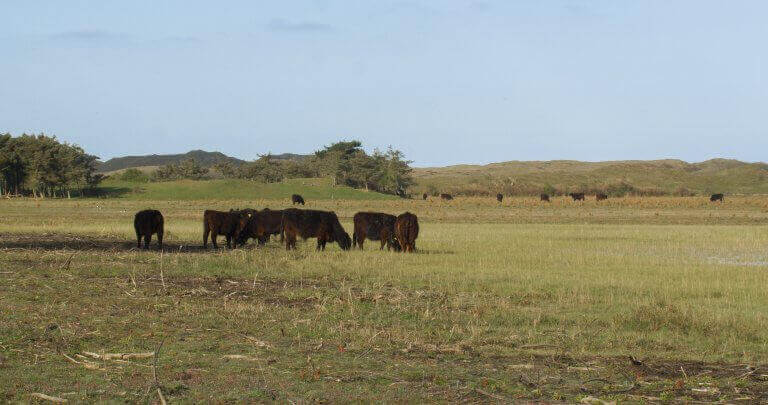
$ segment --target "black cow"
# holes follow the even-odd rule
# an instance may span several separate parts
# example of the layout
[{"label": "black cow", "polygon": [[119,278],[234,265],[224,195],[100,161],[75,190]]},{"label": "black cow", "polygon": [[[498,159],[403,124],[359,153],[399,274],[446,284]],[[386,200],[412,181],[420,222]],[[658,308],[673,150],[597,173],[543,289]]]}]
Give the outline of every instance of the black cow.
[{"label": "black cow", "polygon": [[293,205],[298,204],[305,205],[305,202],[302,196],[297,194],[293,194],[291,198],[292,199],[292,203]]},{"label": "black cow", "polygon": [[540,201],[550,202],[550,196],[547,194],[544,193],[540,194]]},{"label": "black cow", "polygon": [[403,252],[413,252],[415,249],[415,240],[417,239],[419,231],[419,226],[417,216],[411,213],[407,212],[398,216],[395,222],[395,232],[396,238]]},{"label": "black cow", "polygon": [[710,201],[713,202],[717,201],[724,202],[724,194],[720,193],[716,194],[712,194],[710,198]]},{"label": "black cow", "polygon": [[158,246],[161,251],[163,246],[164,222],[164,218],[160,211],[154,210],[144,210],[138,212],[135,214],[134,223],[135,232],[137,237],[137,247],[141,248],[142,237],[144,240],[144,249],[149,249],[152,234],[157,234]]},{"label": "black cow", "polygon": [[428,195],[426,194],[428,193],[423,193],[422,198],[424,199],[422,200],[427,200]]},{"label": "black cow", "polygon": [[380,250],[386,245],[388,249],[400,250],[400,246],[396,241],[394,233],[395,216],[390,214],[373,212],[358,212],[353,216],[354,230],[352,240],[352,246],[357,245],[362,251],[364,239],[377,240],[381,241]]},{"label": "black cow", "polygon": [[596,201],[608,200],[608,196],[604,193],[597,193],[596,196]]},{"label": "black cow", "polygon": [[282,233],[282,220],[283,210],[272,210],[266,208],[260,211],[252,210],[252,215],[246,223],[242,224],[242,227],[236,231],[237,236],[237,245],[244,245],[250,237],[256,239],[259,245],[264,245],[272,235],[277,235]]},{"label": "black cow", "polygon": [[583,193],[570,193],[569,196],[571,196],[574,202],[575,201],[584,201],[585,199],[585,194]]},{"label": "black cow", "polygon": [[327,242],[337,242],[342,250],[349,250],[351,246],[351,240],[348,233],[345,232],[338,219],[337,215],[333,212],[314,210],[305,210],[292,208],[284,210],[282,220],[282,227],[286,245],[286,249],[296,249],[296,241],[298,236],[305,240],[311,237],[317,237],[317,250],[324,250]]},{"label": "black cow", "polygon": [[452,200],[453,198],[454,197],[450,194],[445,193],[441,193],[440,196],[441,199],[446,200]]},{"label": "black cow", "polygon": [[496,198],[498,202],[502,202],[503,200],[503,194],[499,193],[496,196]]},{"label": "black cow", "polygon": [[237,237],[237,230],[242,229],[251,217],[253,210],[234,211],[226,212],[211,210],[204,210],[204,217],[203,247],[207,249],[208,238],[210,233],[212,243],[214,248],[218,248],[217,239],[217,235],[224,235],[226,239],[226,244],[228,248],[232,248],[231,240]]}]

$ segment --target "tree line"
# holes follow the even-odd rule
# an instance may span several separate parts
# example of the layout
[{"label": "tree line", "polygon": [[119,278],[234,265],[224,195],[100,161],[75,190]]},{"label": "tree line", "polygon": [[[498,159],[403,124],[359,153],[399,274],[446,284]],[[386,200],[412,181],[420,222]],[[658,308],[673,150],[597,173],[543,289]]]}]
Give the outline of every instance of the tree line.
[{"label": "tree line", "polygon": [[372,154],[365,153],[360,141],[341,141],[326,147],[303,159],[298,160],[276,159],[271,154],[263,155],[253,161],[238,165],[230,162],[219,162],[209,169],[192,159],[162,166],[150,174],[143,173],[136,169],[130,169],[123,172],[119,178],[126,181],[165,181],[181,179],[191,179],[195,180],[216,177],[244,179],[269,183],[279,182],[288,178],[308,178],[329,177],[333,179],[334,184],[404,196],[413,183],[411,161],[406,160],[403,153],[390,147],[385,151],[374,150]]},{"label": "tree line", "polygon": [[53,136],[26,134],[15,137],[8,133],[0,134],[0,195],[30,195],[42,197],[71,196],[72,192],[82,195],[99,184],[102,176],[95,173],[98,157],[88,154],[79,146],[60,142]]}]

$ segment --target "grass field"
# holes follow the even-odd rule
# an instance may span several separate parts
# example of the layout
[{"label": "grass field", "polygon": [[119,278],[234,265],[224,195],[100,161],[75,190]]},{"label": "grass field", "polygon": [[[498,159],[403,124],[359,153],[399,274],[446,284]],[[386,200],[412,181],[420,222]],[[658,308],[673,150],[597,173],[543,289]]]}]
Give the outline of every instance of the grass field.
[{"label": "grass field", "polygon": [[[206,208],[289,206],[283,194],[268,198],[249,195],[207,201],[134,198],[0,201],[0,401],[33,401],[37,392],[78,402],[109,401],[158,401],[157,386],[170,402],[231,401],[421,402],[428,401],[504,402],[520,400],[577,402],[586,397],[639,402],[686,401],[754,403],[768,400],[768,197],[733,197],[718,205],[699,198],[628,198],[576,203],[561,198],[545,205],[531,198],[510,198],[501,205],[489,199],[459,198],[453,202],[309,197],[307,208],[334,209],[349,232],[354,211],[415,212],[422,222],[416,255],[380,251],[369,241],[364,251],[342,252],[335,246],[317,253],[311,240],[290,253],[273,241],[263,248],[201,251],[201,211]],[[166,214],[166,252],[135,250],[132,213],[149,206]],[[105,353],[154,353],[158,355],[103,358]]]}]

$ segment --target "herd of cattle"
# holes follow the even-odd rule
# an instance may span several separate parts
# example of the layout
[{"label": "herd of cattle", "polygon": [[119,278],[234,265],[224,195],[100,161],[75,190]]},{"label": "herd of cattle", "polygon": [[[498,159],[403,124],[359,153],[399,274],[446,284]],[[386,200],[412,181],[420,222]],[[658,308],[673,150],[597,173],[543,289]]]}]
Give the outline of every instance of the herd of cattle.
[{"label": "herd of cattle", "polygon": [[[335,212],[292,208],[281,210],[273,210],[266,208],[260,211],[253,209],[230,210],[229,212],[209,210],[203,212],[203,246],[207,249],[209,237],[214,248],[218,248],[217,237],[224,235],[228,249],[245,244],[250,238],[255,239],[259,245],[263,245],[273,236],[279,235],[287,250],[296,249],[297,236],[303,239],[317,238],[317,250],[324,250],[328,242],[337,243],[342,250],[350,250],[354,245],[363,250],[363,242],[367,239],[381,242],[380,249],[386,248],[404,252],[414,252],[419,230],[417,215],[407,212],[397,216],[384,213],[370,212],[358,212],[353,217],[354,229],[352,239],[343,228]],[[153,234],[157,236],[158,246],[162,249],[164,229],[164,218],[161,212],[156,210],[144,210],[137,213],[134,218],[134,227],[136,234],[138,247],[148,249]],[[294,194],[292,200],[294,204],[304,205],[303,197]]]},{"label": "herd of cattle", "polygon": [[[585,201],[585,193],[570,193],[566,195],[571,197],[575,201]],[[709,200],[713,202],[717,201],[724,202],[724,194],[712,194]],[[608,195],[604,193],[597,192],[595,196],[596,201],[602,201],[608,199]],[[440,193],[439,197],[444,200],[452,200],[453,196],[450,194],[444,193]],[[540,200],[546,202],[550,202],[550,195],[543,192],[540,196]],[[500,193],[496,195],[497,202],[502,202],[504,197],[503,194]],[[425,193],[421,196],[423,200],[427,200],[429,194]]]},{"label": "herd of cattle", "polygon": [[[343,228],[334,212],[291,208],[283,210],[272,210],[266,208],[260,211],[253,209],[231,210],[229,212],[206,210],[203,216],[203,246],[207,249],[209,236],[214,248],[218,248],[217,239],[219,235],[225,236],[227,248],[231,248],[243,245],[251,238],[256,240],[259,245],[263,245],[273,236],[280,235],[281,241],[285,243],[286,249],[296,249],[297,236],[303,239],[317,238],[317,250],[324,250],[328,242],[336,242],[344,251],[356,246],[362,249],[365,238],[381,242],[380,249],[386,248],[406,252],[413,252],[419,229],[418,220],[415,214],[407,212],[397,216],[384,213],[370,212],[358,212],[353,216],[354,229],[352,239]],[[144,248],[148,249],[153,234],[157,235],[158,243],[161,250],[164,230],[164,219],[161,212],[154,210],[142,210],[135,215],[134,224],[138,247],[142,248],[142,238],[144,242]],[[568,194],[574,201],[585,201],[585,193],[572,193]],[[291,197],[293,205],[299,204],[303,206],[305,202],[302,196],[295,194]],[[724,194],[711,194],[710,201],[724,201]],[[596,193],[595,197],[596,201],[607,200],[608,196],[603,193]],[[539,200],[550,203],[550,195],[541,193]],[[440,198],[444,200],[453,200],[452,194],[441,193]],[[497,202],[502,202],[503,194],[496,194]],[[425,192],[422,197],[425,201],[429,197]]]}]

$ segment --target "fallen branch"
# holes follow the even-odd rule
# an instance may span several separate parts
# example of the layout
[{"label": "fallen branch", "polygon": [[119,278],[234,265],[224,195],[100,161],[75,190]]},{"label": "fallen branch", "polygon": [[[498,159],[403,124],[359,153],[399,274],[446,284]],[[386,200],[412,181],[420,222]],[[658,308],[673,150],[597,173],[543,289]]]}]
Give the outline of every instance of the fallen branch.
[{"label": "fallen branch", "polygon": [[154,356],[156,352],[130,353],[108,353],[100,354],[92,352],[83,352],[83,354],[97,359],[104,360],[113,360],[117,359],[124,360],[134,359],[149,358]]},{"label": "fallen branch", "polygon": [[481,394],[500,401],[507,403],[511,402],[508,398],[485,391],[478,388],[473,389],[480,394]]},{"label": "fallen branch", "polygon": [[31,396],[40,399],[45,400],[56,403],[67,403],[68,401],[69,400],[63,398],[51,396],[45,394],[39,393],[32,393]]}]

